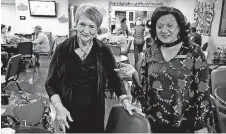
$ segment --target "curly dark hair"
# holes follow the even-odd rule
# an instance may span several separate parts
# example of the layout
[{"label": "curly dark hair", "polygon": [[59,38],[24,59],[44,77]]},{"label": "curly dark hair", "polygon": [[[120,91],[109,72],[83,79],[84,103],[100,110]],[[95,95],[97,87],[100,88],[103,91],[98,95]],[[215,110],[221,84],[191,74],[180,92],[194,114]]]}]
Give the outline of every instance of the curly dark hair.
[{"label": "curly dark hair", "polygon": [[123,23],[128,19],[125,18],[124,17],[121,21],[121,23]]},{"label": "curly dark hair", "polygon": [[157,38],[156,37],[156,25],[157,21],[160,17],[168,14],[172,14],[175,17],[178,24],[180,30],[178,36],[179,34],[180,38],[184,43],[186,46],[188,43],[189,38],[188,35],[189,31],[190,23],[187,23],[186,18],[182,13],[181,11],[177,9],[172,7],[163,6],[156,8],[156,9],[153,13],[151,20],[151,25],[147,25],[147,27],[151,28],[150,32],[153,39]]}]

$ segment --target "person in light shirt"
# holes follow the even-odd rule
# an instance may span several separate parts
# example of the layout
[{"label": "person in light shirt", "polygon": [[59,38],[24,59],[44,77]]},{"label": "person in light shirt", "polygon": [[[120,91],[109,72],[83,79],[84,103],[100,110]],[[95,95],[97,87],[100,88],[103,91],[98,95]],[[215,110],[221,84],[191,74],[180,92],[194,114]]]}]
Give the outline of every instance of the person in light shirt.
[{"label": "person in light shirt", "polygon": [[44,47],[45,49],[50,50],[49,40],[47,36],[43,31],[42,33],[42,27],[38,25],[36,26],[35,27],[34,32],[37,37],[34,41],[31,42],[36,46],[34,47],[35,49],[33,53],[36,57],[35,65],[38,66],[40,66],[39,60],[39,56],[40,57],[38,53],[38,52],[41,50],[39,49]]}]

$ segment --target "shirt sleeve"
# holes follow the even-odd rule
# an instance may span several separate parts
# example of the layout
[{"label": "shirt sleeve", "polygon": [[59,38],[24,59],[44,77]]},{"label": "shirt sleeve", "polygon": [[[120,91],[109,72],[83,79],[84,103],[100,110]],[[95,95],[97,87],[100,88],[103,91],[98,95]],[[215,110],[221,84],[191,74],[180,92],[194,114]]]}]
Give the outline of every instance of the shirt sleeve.
[{"label": "shirt sleeve", "polygon": [[190,110],[190,115],[194,117],[190,118],[191,121],[194,126],[193,127],[194,130],[198,130],[203,128],[206,126],[207,122],[208,115],[210,108],[209,102],[210,92],[208,84],[209,78],[208,73],[209,73],[208,69],[208,65],[204,54],[203,51],[201,51],[200,47],[197,47],[196,51],[195,49],[194,60],[194,70],[193,72],[194,76],[193,81],[191,87],[191,91],[194,92],[194,101],[193,105],[190,106],[194,108]]},{"label": "shirt sleeve", "polygon": [[59,67],[59,62],[58,58],[60,53],[60,46],[57,46],[56,50],[55,50],[51,60],[50,62],[47,78],[45,84],[46,91],[49,96],[50,99],[54,94],[59,94],[60,92],[60,82],[61,84],[60,79],[59,69],[58,65]]},{"label": "shirt sleeve", "polygon": [[44,39],[42,38],[44,38],[42,34],[39,34],[36,40],[33,41],[33,44],[40,44]]}]

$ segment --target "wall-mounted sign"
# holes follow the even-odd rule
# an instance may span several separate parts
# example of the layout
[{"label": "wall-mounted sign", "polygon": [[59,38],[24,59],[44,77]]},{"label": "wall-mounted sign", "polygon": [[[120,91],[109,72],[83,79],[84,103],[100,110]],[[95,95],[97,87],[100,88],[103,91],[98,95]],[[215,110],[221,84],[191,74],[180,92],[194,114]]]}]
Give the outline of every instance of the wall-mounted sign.
[{"label": "wall-mounted sign", "polygon": [[20,20],[26,20],[26,16],[20,16]]},{"label": "wall-mounted sign", "polygon": [[134,7],[132,6],[139,7],[156,7],[163,6],[163,3],[161,2],[123,2],[119,1],[121,2],[110,1],[109,4],[109,5],[114,6],[127,6],[127,7],[131,6]]},{"label": "wall-mounted sign", "polygon": [[133,21],[133,12],[129,12],[129,21]]}]

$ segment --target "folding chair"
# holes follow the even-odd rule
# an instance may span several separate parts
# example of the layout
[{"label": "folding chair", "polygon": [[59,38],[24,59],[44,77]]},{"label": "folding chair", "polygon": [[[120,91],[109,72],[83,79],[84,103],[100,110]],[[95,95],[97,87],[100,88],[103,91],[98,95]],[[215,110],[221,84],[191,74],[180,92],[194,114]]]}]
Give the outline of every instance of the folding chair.
[{"label": "folding chair", "polygon": [[33,54],[33,43],[31,42],[21,42],[19,43],[18,44],[18,54],[21,54],[22,61],[24,62],[28,62],[30,63],[29,66],[31,66],[34,70],[35,73],[36,71],[34,67],[33,60],[32,62]]},{"label": "folding chair", "polygon": [[[1,87],[2,93],[5,93],[5,89],[6,89],[14,84],[16,84],[20,92],[21,90],[21,89],[18,82],[17,81],[19,77],[19,67],[21,59],[21,54],[17,54],[19,55],[15,55],[10,58],[8,63],[7,66],[6,74],[5,75],[1,75],[1,83],[2,89]],[[13,83],[8,86],[9,81],[10,82],[14,82]]]}]

